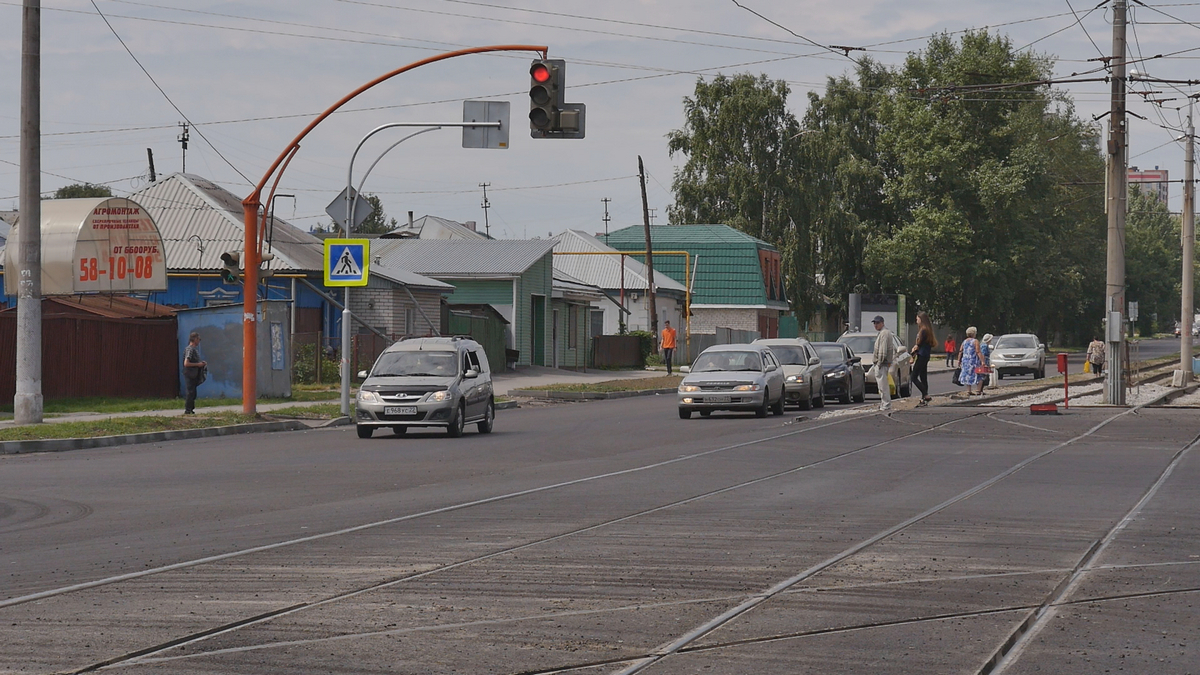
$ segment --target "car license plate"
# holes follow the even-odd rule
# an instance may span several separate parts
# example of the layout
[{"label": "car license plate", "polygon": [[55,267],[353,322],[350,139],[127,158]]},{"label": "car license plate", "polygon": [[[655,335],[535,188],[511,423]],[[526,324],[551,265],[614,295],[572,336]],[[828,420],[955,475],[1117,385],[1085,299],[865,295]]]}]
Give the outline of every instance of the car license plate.
[{"label": "car license plate", "polygon": [[731,397],[727,395],[711,395],[704,398],[704,402],[709,403],[728,403],[731,401]]},{"label": "car license plate", "polygon": [[385,415],[417,415],[417,408],[414,406],[402,406],[400,407],[386,407],[384,411]]}]

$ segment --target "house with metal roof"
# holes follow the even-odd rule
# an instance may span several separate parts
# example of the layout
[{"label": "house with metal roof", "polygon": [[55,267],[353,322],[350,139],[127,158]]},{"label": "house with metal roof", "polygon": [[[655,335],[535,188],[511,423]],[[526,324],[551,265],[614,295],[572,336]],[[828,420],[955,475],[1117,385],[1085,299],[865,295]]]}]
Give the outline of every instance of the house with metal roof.
[{"label": "house with metal roof", "polygon": [[551,301],[554,290],[552,255],[553,242],[540,240],[439,240],[382,238],[372,241],[372,262],[388,269],[398,268],[451,284],[456,288],[446,297],[449,306],[488,304],[507,320],[507,348],[516,351],[515,358],[507,359],[519,365],[553,365]]},{"label": "house with metal roof", "polygon": [[[694,281],[692,288],[690,329],[693,334],[714,334],[718,327],[757,332],[762,337],[778,337],[779,317],[790,308],[782,282],[780,253],[773,245],[725,225],[691,225],[650,227],[654,250],[681,250],[691,253]],[[608,245],[623,251],[645,251],[644,226],[633,226],[610,233],[605,240]],[[656,276],[661,271],[679,283],[684,283],[684,262],[681,256],[656,256],[654,262]]]},{"label": "house with metal roof", "polygon": [[[554,237],[555,269],[604,290],[606,297],[594,302],[591,309],[590,330],[592,335],[619,334],[623,322],[627,330],[651,330],[648,295],[649,275],[641,256],[629,255],[604,243],[596,237],[579,230],[568,230]],[[668,319],[673,325],[681,326],[686,296],[685,286],[667,274],[655,273],[655,298],[660,327]],[[656,273],[659,262],[657,257],[655,261]]]},{"label": "house with metal roof", "polygon": [[428,215],[412,221],[412,212],[409,212],[410,222],[401,224],[383,236],[387,238],[415,238],[427,240],[485,240],[490,238],[486,234],[477,231],[477,225],[475,221],[469,221],[461,223],[436,216]]},{"label": "house with metal roof", "polygon": [[[223,283],[219,273],[223,267],[220,254],[244,250],[243,208],[239,197],[215,183],[197,175],[177,173],[165,177],[130,196],[153,216],[163,239],[169,273],[169,290],[157,301],[176,307],[193,307],[242,302],[242,286]],[[320,239],[272,214],[268,219],[264,251],[275,256],[265,267],[275,273],[261,282],[259,294],[263,299],[292,301],[292,333],[318,333],[335,337],[340,335],[341,291],[322,286],[324,246]],[[354,332],[370,330],[392,337],[440,333],[440,296],[453,289],[450,285],[400,268],[374,267],[367,288],[351,293],[351,312],[369,328],[356,324]]]},{"label": "house with metal roof", "polygon": [[585,370],[591,363],[591,329],[589,321],[593,304],[603,301],[607,302],[603,289],[576,278],[556,268],[553,272],[553,284],[551,309],[551,367]]}]

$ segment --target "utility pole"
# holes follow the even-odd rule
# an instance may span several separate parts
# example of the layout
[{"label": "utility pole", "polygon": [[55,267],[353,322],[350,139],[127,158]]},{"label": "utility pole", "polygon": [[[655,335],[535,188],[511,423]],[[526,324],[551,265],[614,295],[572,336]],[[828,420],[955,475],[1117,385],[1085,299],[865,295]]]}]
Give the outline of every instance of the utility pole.
[{"label": "utility pole", "polygon": [[609,227],[610,217],[608,209],[608,205],[611,201],[611,199],[606,197],[601,200],[604,205],[604,215],[603,219],[605,236],[607,237],[609,233]]},{"label": "utility pole", "polygon": [[1123,405],[1125,401],[1124,322],[1125,300],[1125,225],[1127,198],[1126,77],[1126,14],[1127,0],[1113,0],[1113,35],[1111,65],[1111,103],[1109,119],[1110,131],[1108,143],[1107,260],[1107,278],[1105,304],[1106,318],[1106,343],[1107,379],[1105,383],[1105,401],[1111,405]]},{"label": "utility pole", "polygon": [[654,280],[652,240],[644,168],[642,158],[639,154],[638,159],[644,222],[646,249],[646,261],[648,285],[647,294],[650,328],[656,344],[658,339],[658,323],[656,309],[656,297]]},{"label": "utility pole", "polygon": [[1181,385],[1186,386],[1192,378],[1193,368],[1193,343],[1192,334],[1194,318],[1194,267],[1195,233],[1194,225],[1195,205],[1194,161],[1194,131],[1192,112],[1192,99],[1189,98],[1189,109],[1185,140],[1185,165],[1181,243],[1182,247],[1182,290],[1180,345],[1182,379]]},{"label": "utility pole", "polygon": [[21,87],[20,191],[19,264],[14,411],[14,421],[18,424],[33,424],[43,422],[42,367],[41,244],[40,121],[40,0],[23,0]]},{"label": "utility pole", "polygon": [[155,169],[153,156],[151,148],[147,148],[147,152],[149,169],[149,182],[153,184],[156,182],[157,177]]},{"label": "utility pole", "polygon": [[484,212],[485,218],[485,232],[490,239],[490,228],[488,218],[488,209],[491,207],[487,197],[486,189],[490,186],[490,182],[485,182],[478,185],[483,189],[483,198],[481,206]]},{"label": "utility pole", "polygon": [[186,152],[188,148],[188,142],[190,138],[189,133],[189,124],[186,122],[177,123],[182,129],[182,131],[176,139],[181,143],[182,151],[182,165],[181,172],[186,174]]}]

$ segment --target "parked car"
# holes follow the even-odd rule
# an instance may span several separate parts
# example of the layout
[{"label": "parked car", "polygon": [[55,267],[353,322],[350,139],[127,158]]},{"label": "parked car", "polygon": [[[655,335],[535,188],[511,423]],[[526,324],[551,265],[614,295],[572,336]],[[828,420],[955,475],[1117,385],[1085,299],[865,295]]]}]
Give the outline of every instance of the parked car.
[{"label": "parked car", "polygon": [[376,428],[389,427],[398,435],[405,433],[409,427],[445,427],[451,437],[461,436],[467,423],[477,423],[479,433],[489,433],[493,430],[495,411],[491,370],[483,347],[473,340],[459,337],[430,337],[404,340],[389,346],[378,358],[369,373],[363,370],[358,374],[364,381],[358,392],[356,407],[356,427],[359,438],[369,438]]},{"label": "parked car", "polygon": [[865,399],[866,385],[865,372],[861,364],[862,359],[854,354],[848,345],[838,342],[819,342],[811,344],[821,361],[824,374],[824,386],[825,396],[837,396],[841,403],[861,402]]},{"label": "parked car", "polygon": [[795,404],[802,410],[808,410],[814,407],[823,407],[825,402],[824,383],[824,371],[821,365],[821,359],[807,339],[774,338],[755,340],[753,344],[759,344],[768,346],[782,367],[784,375],[785,404]]},{"label": "parked car", "polygon": [[[869,370],[874,362],[874,347],[877,336],[876,331],[866,332],[846,333],[839,337],[837,342],[848,346],[855,355],[861,358],[860,362],[864,370]],[[911,375],[912,359],[900,359],[896,377],[897,389],[900,397],[906,397],[910,395],[911,387]],[[865,377],[865,390],[872,393],[878,393],[878,386],[873,378]],[[905,346],[893,332],[893,341],[898,357],[907,351]]]},{"label": "parked car", "polygon": [[753,410],[758,417],[766,417],[768,410],[782,416],[784,405],[784,371],[769,347],[756,344],[715,345],[703,351],[692,366],[682,368],[686,373],[678,388],[679,417],[688,420],[695,411],[706,417],[714,410]]},{"label": "parked car", "polygon": [[1002,379],[1007,375],[1032,374],[1035,379],[1045,378],[1046,346],[1033,334],[1005,334],[996,339],[991,354],[991,365],[998,379]]}]

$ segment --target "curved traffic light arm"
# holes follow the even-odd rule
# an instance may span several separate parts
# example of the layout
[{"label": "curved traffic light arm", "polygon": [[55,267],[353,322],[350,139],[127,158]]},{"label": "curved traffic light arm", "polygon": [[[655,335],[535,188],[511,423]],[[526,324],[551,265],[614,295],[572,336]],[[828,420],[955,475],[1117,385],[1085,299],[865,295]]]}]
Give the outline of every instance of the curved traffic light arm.
[{"label": "curved traffic light arm", "polygon": [[300,142],[320,123],[354,98],[377,85],[403,73],[425,65],[465,55],[505,51],[530,51],[539,53],[545,59],[549,47],[542,45],[495,45],[470,48],[439,54],[412,63],[385,74],[355,89],[315,118],[294,138],[272,164],[249,196],[243,200],[245,240],[244,254],[243,353],[243,413],[249,415],[256,414],[257,384],[256,380],[257,354],[257,300],[258,266],[260,262],[262,234],[266,226],[266,213],[262,215],[260,223],[261,194],[267,183],[275,176],[272,193],[278,185],[284,171],[298,150]]}]

